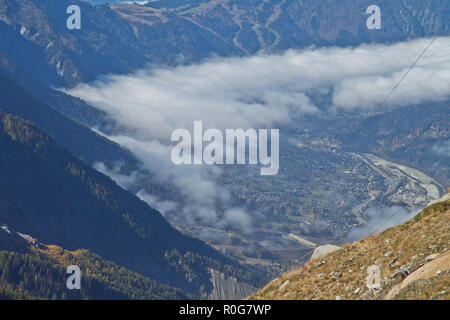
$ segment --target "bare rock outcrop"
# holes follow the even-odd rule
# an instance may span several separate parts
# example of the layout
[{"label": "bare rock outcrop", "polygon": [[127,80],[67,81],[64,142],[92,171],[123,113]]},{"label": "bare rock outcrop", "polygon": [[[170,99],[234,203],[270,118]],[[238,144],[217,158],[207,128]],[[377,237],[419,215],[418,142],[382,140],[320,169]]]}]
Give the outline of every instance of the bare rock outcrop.
[{"label": "bare rock outcrop", "polygon": [[325,244],[327,245],[318,246],[314,251],[310,259],[310,261],[311,261],[323,258],[324,257],[330,253],[339,250],[343,248],[341,247],[336,245],[330,244]]},{"label": "bare rock outcrop", "polygon": [[256,292],[257,288],[254,287],[246,283],[241,283],[237,281],[235,277],[227,277],[221,272],[211,269],[211,281],[214,287],[212,291],[208,294],[208,299],[213,300],[235,300],[244,298]]}]

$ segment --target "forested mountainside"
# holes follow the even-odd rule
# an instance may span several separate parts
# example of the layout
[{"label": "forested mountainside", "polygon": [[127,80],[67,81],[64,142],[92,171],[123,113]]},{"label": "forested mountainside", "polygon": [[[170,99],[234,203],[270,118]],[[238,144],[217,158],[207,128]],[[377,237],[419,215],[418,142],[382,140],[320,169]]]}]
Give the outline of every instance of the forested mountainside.
[{"label": "forested mountainside", "polygon": [[[342,249],[333,252],[319,259],[310,261],[306,265],[271,282],[267,286],[251,298],[258,299],[390,299],[441,299],[448,300],[450,296],[450,253],[449,249],[450,241],[450,199],[429,206],[408,222],[353,243],[344,245]],[[380,269],[380,288],[368,289],[367,282],[372,285],[373,281],[367,281],[368,273],[374,265]],[[408,272],[402,275],[400,270]]]},{"label": "forested mountainside", "polygon": [[[84,125],[71,119],[46,102],[51,99],[46,99],[52,94],[42,91],[40,95],[45,101],[38,99],[22,86],[15,83],[0,72],[0,108],[7,112],[33,122],[53,136],[60,143],[74,154],[90,164],[96,161],[104,161],[108,162],[123,161],[131,165],[137,162],[130,153],[116,144],[99,135]],[[65,107],[72,110],[73,113],[77,112],[70,101],[64,101],[66,96],[62,95],[61,98],[56,97],[54,103],[61,109]],[[83,114],[80,117],[86,118]]]},{"label": "forested mountainside", "polygon": [[[5,225],[0,225],[0,299],[190,299],[181,290],[160,284],[150,279],[104,259],[86,250],[67,251],[58,246],[42,244],[28,235],[15,232]],[[70,265],[77,265],[82,269],[81,290],[68,290],[66,286],[67,273],[66,268]]]},{"label": "forested mountainside", "polygon": [[[32,96],[64,114],[68,117],[85,125],[92,127],[104,124],[101,119],[104,119],[105,113],[94,108],[81,99],[68,95],[47,85],[30,74],[30,71],[19,65],[4,54],[0,52],[0,73],[20,87],[29,92]],[[3,94],[7,94],[7,92],[3,92]]]},{"label": "forested mountainside", "polygon": [[[366,9],[370,1],[330,1],[326,2],[303,0],[242,1],[224,0],[214,2],[203,0],[186,2],[173,0],[152,2],[142,5],[127,3],[93,6],[83,1],[74,1],[81,6],[83,14],[82,30],[68,30],[65,25],[65,8],[73,2],[64,0],[56,2],[51,0],[35,1],[0,0],[0,70],[17,88],[12,89],[10,84],[0,87],[5,111],[32,121],[51,134],[67,149],[90,164],[98,160],[108,164],[120,162],[129,168],[128,172],[136,169],[137,162],[129,152],[65,118],[70,118],[90,127],[101,127],[103,132],[107,131],[109,119],[101,112],[82,101],[45,86],[49,83],[72,86],[80,82],[93,80],[103,74],[130,72],[151,63],[188,63],[213,55],[243,55],[255,52],[241,46],[255,44],[255,50],[274,52],[288,48],[303,48],[310,45],[356,45],[366,42],[386,43],[432,35],[449,35],[448,20],[450,13],[445,1],[382,1],[378,3],[383,10],[383,29],[370,33],[365,27]],[[419,109],[433,109],[435,104],[425,106],[411,107],[408,112],[409,120],[403,110],[371,118],[357,124],[357,128],[343,139],[357,151],[372,152],[380,156],[403,161],[407,164],[426,171],[445,185],[448,181],[448,166],[429,165],[445,162],[446,157],[430,150],[432,146],[424,144],[427,128],[416,124],[415,118],[422,124],[431,116]],[[384,132],[365,131],[365,125],[376,129],[379,124],[390,127],[391,119],[398,116],[402,124]],[[9,103],[22,93],[22,89],[26,89],[21,109]],[[406,130],[410,127],[411,136],[403,137],[392,130]],[[443,135],[444,122],[438,134]],[[355,19],[340,19],[344,15]],[[444,112],[442,123],[449,114]],[[428,135],[427,142],[435,138]],[[54,114],[55,109],[64,115]]]},{"label": "forested mountainside", "polygon": [[226,258],[199,240],[185,236],[174,229],[163,219],[161,215],[131,193],[120,188],[112,180],[91,168],[83,162],[69,153],[48,135],[30,123],[2,112],[0,116],[1,122],[0,143],[0,176],[3,196],[1,204],[6,210],[0,210],[0,222],[23,233],[31,236],[46,244],[58,245],[70,251],[86,249],[110,261],[162,283],[181,288],[184,292],[200,296],[207,296],[212,290],[210,269],[216,270],[241,282],[257,285],[261,280],[246,268]]},{"label": "forested mountainside", "polygon": [[[0,0],[0,51],[30,71],[34,77],[46,83],[70,86],[96,79],[100,75],[110,73],[127,73],[152,63],[175,64],[193,62],[215,55],[226,56],[251,54],[261,50],[275,52],[291,48],[304,48],[311,45],[324,46],[346,46],[372,42],[386,43],[434,35],[449,35],[448,19],[450,15],[446,0],[427,1],[415,0],[381,0],[377,3],[383,10],[383,29],[371,33],[364,25],[368,16],[365,12],[371,1],[335,0],[330,1],[300,0],[272,0],[268,1],[232,0],[211,1],[207,0],[189,1],[155,1],[143,5],[124,3],[96,6],[77,0]],[[82,14],[82,30],[68,30],[66,26],[66,8],[72,4],[80,5]]]}]

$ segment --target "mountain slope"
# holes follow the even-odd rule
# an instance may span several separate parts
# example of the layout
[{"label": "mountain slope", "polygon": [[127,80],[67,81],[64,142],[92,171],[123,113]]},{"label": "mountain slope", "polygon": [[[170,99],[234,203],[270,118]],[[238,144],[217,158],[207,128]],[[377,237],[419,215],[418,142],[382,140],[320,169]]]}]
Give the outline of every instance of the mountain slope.
[{"label": "mountain slope", "polygon": [[[428,1],[414,0],[380,0],[376,3],[382,8],[382,29],[373,31],[366,28],[367,16],[365,12],[372,1],[334,0],[327,1],[303,0],[198,0],[189,2],[176,0],[150,2],[143,6],[136,4],[117,4],[94,6],[80,0],[42,0],[37,2],[30,0],[0,0],[0,51],[30,71],[35,78],[47,83],[70,86],[96,79],[102,74],[131,72],[148,64],[175,64],[195,62],[215,55],[226,56],[251,54],[261,50],[272,52],[294,48],[304,48],[311,45],[324,46],[346,46],[372,42],[386,43],[434,35],[449,35],[449,24],[450,11],[445,0]],[[68,30],[65,24],[67,7],[72,4],[80,5],[82,15],[82,30]]]},{"label": "mountain slope", "polygon": [[327,1],[305,0],[228,0],[214,1],[202,0],[186,2],[177,0],[150,2],[146,6],[154,7],[176,12],[181,16],[187,17],[208,30],[213,30],[218,36],[230,41],[247,53],[253,53],[261,49],[276,50],[304,47],[311,45],[324,46],[335,45],[342,46],[355,45],[367,42],[391,42],[435,34],[449,34],[449,28],[447,23],[450,13],[446,1],[381,0],[376,3],[381,9],[382,17],[382,26],[380,30],[373,31],[366,28],[366,21],[369,15],[365,13],[367,8],[374,3],[367,0],[331,0]]},{"label": "mountain slope", "polygon": [[393,111],[371,116],[361,120],[346,129],[341,129],[337,137],[343,142],[343,146],[348,150],[359,152],[376,154],[385,159],[391,159],[422,170],[436,179],[445,186],[450,184],[450,173],[449,168],[450,161],[448,151],[440,152],[439,147],[444,147],[450,136],[450,106],[448,102],[438,103],[429,103],[401,108]]},{"label": "mountain slope", "polygon": [[[188,297],[179,290],[155,282],[143,276],[104,259],[86,250],[79,250],[72,252],[63,249],[57,246],[47,246],[26,235],[10,230],[7,226],[2,225],[0,231],[0,299],[187,299]],[[66,268],[70,265],[78,265],[82,271],[81,290],[67,290],[66,285],[67,276]],[[8,242],[16,243],[15,250],[6,250]]]},{"label": "mountain slope", "polygon": [[[45,89],[26,77],[17,80],[24,83],[28,86],[39,92],[40,100],[36,97],[23,87],[13,82],[10,78],[5,76],[0,71],[0,108],[7,112],[33,122],[56,138],[60,143],[74,154],[83,159],[90,165],[96,161],[103,161],[111,163],[121,161],[131,165],[136,164],[135,158],[127,151],[116,144],[97,134],[87,127],[74,120],[70,119],[48,103],[53,98],[55,104],[56,102],[61,110],[65,107],[74,113],[78,110],[73,104],[71,99],[64,95],[58,95],[50,89]],[[87,114],[79,117],[89,122]],[[46,99],[44,103],[41,99]],[[62,110],[68,113],[70,111]]]},{"label": "mountain slope", "polygon": [[105,259],[163,283],[180,288],[187,293],[206,296],[214,289],[211,280],[210,268],[219,271],[229,277],[235,277],[239,282],[258,283],[258,278],[247,269],[229,260],[210,247],[198,240],[183,235],[171,227],[158,212],[152,209],[132,194],[118,187],[112,180],[92,169],[70,154],[49,136],[29,123],[1,112],[0,153],[0,178],[3,197],[0,204],[12,210],[0,210],[0,222],[24,233],[32,236],[47,244],[54,244],[72,251],[83,248],[89,250]]},{"label": "mountain slope", "polygon": [[[87,3],[77,0],[42,0],[37,2],[32,0],[0,0],[0,51],[20,65],[25,67],[36,78],[48,84],[72,86],[81,82],[92,81],[100,75],[110,73],[117,74],[129,72],[143,67],[148,63],[172,63],[187,58],[192,60],[218,53],[229,54],[237,53],[238,49],[227,46],[223,41],[184,18],[171,15],[169,21],[160,21],[154,26],[147,26],[142,34],[117,12],[106,6],[94,7]],[[82,30],[68,30],[66,26],[66,7],[74,4],[80,6],[82,15]]]},{"label": "mountain slope", "polygon": [[[84,2],[63,0],[59,1],[48,0],[36,1],[27,0],[23,1],[11,1],[1,0],[0,5],[0,15],[1,51],[29,70],[33,76],[47,83],[58,84],[64,83],[71,84],[92,79],[96,75],[109,72],[116,73],[124,72],[130,68],[141,66],[146,62],[143,54],[135,53],[136,41],[132,29],[110,10],[100,8],[96,10],[90,5]],[[66,28],[66,8],[72,4],[80,5],[83,16],[83,32],[71,31]],[[124,46],[124,42],[128,42],[128,46]]]},{"label": "mountain slope", "polygon": [[[305,266],[270,283],[263,289],[251,298],[258,299],[379,299],[387,298],[402,299],[450,299],[450,232],[450,199],[429,206],[411,220],[404,224],[366,238],[354,243],[344,245],[343,249],[333,252],[321,259],[309,262]],[[366,283],[366,279],[368,275],[368,268],[374,265],[380,267],[381,289],[377,290],[368,290]],[[408,269],[412,273],[402,282],[398,277],[398,270],[403,267]],[[399,288],[403,282],[406,286]]]},{"label": "mountain slope", "polygon": [[[5,77],[9,79],[17,85],[25,90],[38,100],[42,101],[46,104],[70,118],[91,127],[98,126],[102,124],[105,113],[94,108],[82,100],[66,94],[50,87],[33,77],[28,71],[0,52],[0,73]],[[3,94],[7,94],[7,92],[3,92]]]},{"label": "mountain slope", "polygon": [[[7,299],[187,299],[188,297],[179,290],[160,284],[145,277],[104,259],[86,250],[67,251],[56,245],[45,245],[29,235],[17,232],[6,225],[0,225],[0,297]],[[78,265],[82,271],[81,290],[68,290],[65,285],[67,279],[66,268],[70,265]],[[5,201],[4,193],[0,198]]]}]

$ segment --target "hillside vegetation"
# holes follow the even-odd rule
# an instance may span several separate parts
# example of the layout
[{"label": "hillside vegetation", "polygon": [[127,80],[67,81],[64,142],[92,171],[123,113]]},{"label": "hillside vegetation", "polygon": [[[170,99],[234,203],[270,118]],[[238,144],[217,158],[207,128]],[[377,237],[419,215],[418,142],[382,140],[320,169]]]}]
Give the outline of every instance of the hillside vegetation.
[{"label": "hillside vegetation", "polygon": [[[228,277],[234,277],[240,282],[258,285],[262,279],[248,268],[228,259],[212,248],[199,240],[185,236],[170,226],[159,213],[131,193],[120,188],[112,180],[91,168],[68,152],[43,131],[38,129],[31,123],[4,113],[0,111],[0,195],[0,222],[45,244],[53,244],[71,251],[86,249],[104,259],[164,284],[182,289],[184,293],[199,296],[206,296],[215,289],[211,280],[211,269],[224,273]],[[5,240],[0,246],[10,251],[16,251],[14,242]]]},{"label": "hillside vegetation", "polygon": [[[188,299],[189,297],[180,290],[158,283],[137,273],[131,271],[86,250],[69,251],[54,245],[45,245],[26,235],[19,235],[3,225],[0,234],[0,299]],[[81,290],[68,290],[66,286],[67,275],[66,268],[70,265],[78,265],[82,271]],[[5,242],[15,242],[17,250],[20,246],[20,252],[5,251]],[[29,244],[24,238],[28,239],[33,244]]]},{"label": "hillside vegetation", "polygon": [[[379,299],[387,298],[394,299],[450,299],[450,199],[442,202],[429,206],[411,220],[402,225],[397,226],[375,235],[364,238],[360,241],[344,245],[342,249],[329,254],[322,259],[311,261],[296,271],[284,275],[280,278],[273,281],[251,298],[256,299]],[[368,275],[368,268],[374,265],[379,266],[381,273],[381,288],[369,290],[366,284],[366,279]],[[411,274],[403,280],[399,276],[397,271],[402,267],[410,270]]]}]

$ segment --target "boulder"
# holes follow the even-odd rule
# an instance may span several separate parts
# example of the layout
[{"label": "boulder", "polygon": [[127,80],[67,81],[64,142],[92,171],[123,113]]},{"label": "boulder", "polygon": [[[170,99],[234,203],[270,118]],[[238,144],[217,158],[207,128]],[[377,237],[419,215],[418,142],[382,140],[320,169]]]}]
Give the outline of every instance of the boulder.
[{"label": "boulder", "polygon": [[316,248],[315,249],[310,259],[310,261],[317,260],[315,259],[320,259],[324,257],[330,253],[338,250],[342,249],[342,247],[330,244],[326,244],[326,245],[319,246]]}]

